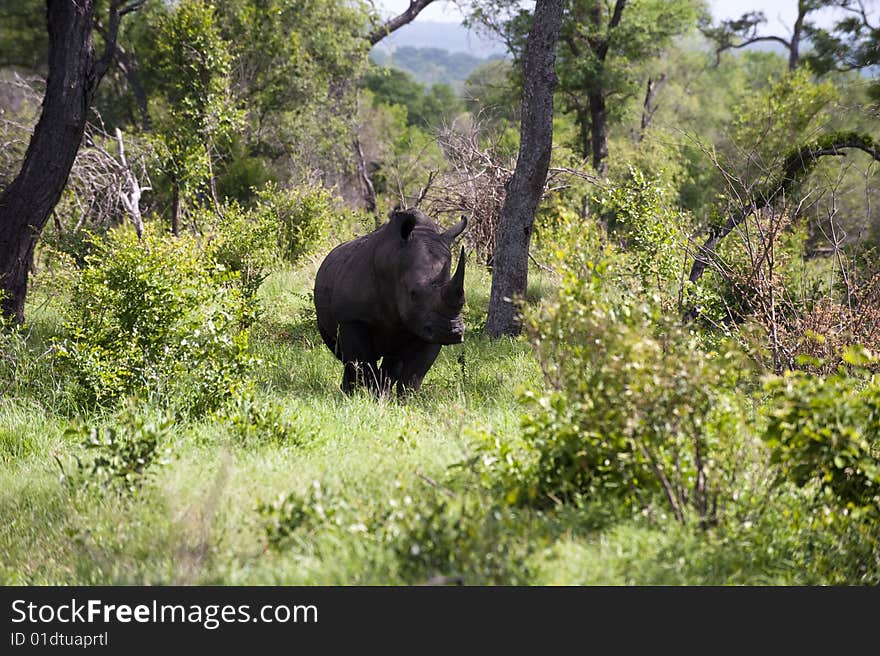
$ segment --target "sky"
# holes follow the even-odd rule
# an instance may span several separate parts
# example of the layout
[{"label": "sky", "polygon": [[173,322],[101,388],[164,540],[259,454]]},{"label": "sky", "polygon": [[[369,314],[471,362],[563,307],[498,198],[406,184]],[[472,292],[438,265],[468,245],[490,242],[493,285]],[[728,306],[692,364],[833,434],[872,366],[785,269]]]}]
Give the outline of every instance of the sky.
[{"label": "sky", "polygon": [[[772,34],[787,35],[796,15],[797,0],[709,0],[709,5],[715,20],[722,19],[737,18],[747,11],[762,10],[769,21],[763,33]],[[441,22],[460,22],[462,16],[453,3],[446,0],[436,0],[421,12],[417,20]],[[383,15],[389,16],[399,14],[409,6],[409,0],[372,0]],[[826,24],[835,17],[832,10],[823,10],[813,20],[820,24]],[[876,15],[880,9],[880,0],[869,0],[875,10],[870,13]]]}]

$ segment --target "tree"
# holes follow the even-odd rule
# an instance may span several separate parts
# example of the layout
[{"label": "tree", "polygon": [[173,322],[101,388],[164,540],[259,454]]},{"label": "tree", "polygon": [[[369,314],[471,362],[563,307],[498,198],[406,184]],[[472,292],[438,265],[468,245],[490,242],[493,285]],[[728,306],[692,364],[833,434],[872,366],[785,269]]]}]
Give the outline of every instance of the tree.
[{"label": "tree", "polygon": [[[849,132],[844,132],[824,136],[812,142],[790,150],[779,167],[778,171],[763,185],[749,194],[743,196],[742,201],[727,217],[724,223],[710,230],[710,234],[703,245],[697,249],[688,278],[691,283],[696,283],[702,276],[707,267],[713,259],[720,241],[741,225],[748,217],[786,197],[797,184],[801,183],[814,168],[821,158],[829,156],[839,157],[845,155],[848,149],[856,149],[865,153],[880,163],[880,148],[870,136]],[[692,318],[696,315],[697,308],[687,308],[687,315]]]},{"label": "tree", "polygon": [[162,159],[164,171],[170,178],[173,196],[171,225],[173,234],[179,235],[182,206],[189,196],[209,186],[212,198],[216,201],[212,157],[215,142],[231,132],[240,117],[232,102],[229,86],[231,56],[217,26],[213,7],[202,0],[182,0],[173,11],[160,18],[156,38],[156,59],[152,63],[162,82],[159,90],[165,105],[155,124],[156,145]]},{"label": "tree", "polygon": [[[795,20],[788,36],[758,33],[767,20],[763,11],[748,11],[737,19],[721,21],[718,25],[705,24],[702,28],[704,35],[716,44],[716,53],[718,57],[726,50],[743,48],[759,42],[779,43],[788,52],[788,70],[793,70],[807,61],[819,73],[835,70],[851,70],[865,68],[880,63],[880,26],[871,24],[864,0],[796,0],[797,11]],[[808,19],[810,15],[833,6],[850,14],[846,18],[836,21],[831,29],[819,27]],[[801,50],[804,43],[809,43],[813,49],[804,55]]]},{"label": "tree", "polygon": [[[830,29],[811,27],[809,36],[812,50],[805,58],[816,72],[860,70],[880,64],[880,23],[871,23],[864,0],[842,0],[838,6],[849,15],[836,22]],[[879,85],[873,84],[875,95]]]},{"label": "tree", "polygon": [[396,30],[413,21],[421,11],[433,2],[433,0],[411,0],[409,6],[405,11],[382,24],[375,27],[367,36],[367,40],[371,46],[375,45],[391,33]]},{"label": "tree", "polygon": [[434,84],[428,89],[414,79],[406,72],[391,68],[372,67],[361,80],[361,85],[372,92],[374,105],[381,103],[392,105],[404,105],[407,109],[407,124],[427,128],[437,127],[444,122],[450,122],[463,108],[463,104],[448,84]]},{"label": "tree", "polygon": [[44,12],[45,1],[41,0],[18,0],[14,2],[4,2],[0,8],[0,23],[3,27],[0,31],[0,67],[14,66],[34,71],[45,71],[45,54],[48,43]]},{"label": "tree", "polygon": [[466,79],[462,93],[466,108],[475,116],[480,115],[480,119],[497,125],[503,122],[515,123],[518,118],[518,109],[515,99],[516,85],[512,79],[512,67],[510,61],[503,59],[494,59],[476,68]]},{"label": "tree", "polygon": [[88,110],[100,82],[113,59],[116,39],[122,17],[142,6],[143,0],[112,0],[109,4],[103,51],[98,55],[92,40],[97,4],[96,0],[47,0],[46,23],[49,37],[48,76],[41,115],[30,140],[21,171],[0,196],[0,308],[4,317],[19,323],[23,321],[29,269],[32,265],[35,245],[65,186],[83,137]]},{"label": "tree", "polygon": [[[573,113],[579,132],[579,146],[583,157],[591,159],[594,170],[603,175],[607,167],[608,148],[609,100],[613,99],[618,105],[644,83],[637,72],[640,64],[658,55],[675,37],[695,25],[703,6],[701,0],[615,0],[614,4],[601,0],[565,0],[566,15],[559,38],[557,70],[559,77],[559,89],[564,111]],[[484,1],[476,4],[471,19],[501,33],[516,57],[529,22],[525,12],[511,13],[511,8],[519,4],[511,0]]]},{"label": "tree", "polygon": [[555,69],[556,51],[563,15],[563,0],[538,0],[522,57],[523,79],[522,115],[520,135],[520,147],[516,166],[508,187],[503,208],[498,241],[495,249],[487,331],[491,337],[518,334],[522,327],[512,300],[524,297],[527,287],[529,247],[537,205],[541,198],[549,166],[553,133],[553,97],[557,82]]}]

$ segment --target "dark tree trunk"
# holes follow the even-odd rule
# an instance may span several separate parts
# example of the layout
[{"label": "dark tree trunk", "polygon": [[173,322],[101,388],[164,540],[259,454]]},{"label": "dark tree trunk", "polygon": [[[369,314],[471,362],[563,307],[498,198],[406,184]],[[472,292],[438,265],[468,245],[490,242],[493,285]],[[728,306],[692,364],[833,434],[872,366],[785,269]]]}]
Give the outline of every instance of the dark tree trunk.
[{"label": "dark tree trunk", "polygon": [[590,157],[592,152],[591,139],[590,122],[588,112],[580,105],[576,111],[576,121],[578,126],[580,143],[581,155],[585,160]]},{"label": "dark tree trunk", "polygon": [[0,197],[0,288],[3,316],[22,322],[29,272],[37,239],[61,195],[80,146],[87,118],[88,108],[99,79],[91,37],[95,5],[94,0],[47,0],[47,22],[49,37],[49,63],[47,85],[40,118],[29,144],[21,171]]},{"label": "dark tree trunk", "polygon": [[175,182],[173,183],[172,202],[172,207],[171,230],[172,234],[176,237],[180,235],[180,221],[182,212],[180,199],[181,197],[179,184]]},{"label": "dark tree trunk", "polygon": [[557,81],[555,70],[556,47],[563,15],[563,0],[538,0],[523,59],[523,92],[520,147],[515,170],[509,183],[502,212],[499,234],[494,253],[492,282],[487,324],[487,332],[492,337],[519,334],[521,325],[514,302],[526,295],[529,248],[536,209],[542,195],[549,165],[552,145],[553,96]]},{"label": "dark tree trunk", "polygon": [[[608,154],[606,91],[601,79],[610,46],[611,34],[619,25],[628,0],[616,0],[607,28],[607,34],[604,39],[597,41],[593,47],[594,54],[598,62],[597,80],[593,88],[588,94],[591,137],[590,151],[593,168],[599,176],[604,175],[607,169],[606,159]],[[591,11],[591,18],[592,24],[598,27],[601,22],[602,13],[600,4],[596,3]]]},{"label": "dark tree trunk", "polygon": [[604,175],[607,169],[608,144],[607,139],[607,114],[605,98],[602,92],[598,91],[590,94],[589,98],[591,121],[591,143],[592,165],[598,175]]},{"label": "dark tree trunk", "polygon": [[657,78],[649,77],[643,107],[640,125],[640,131],[638,132],[635,140],[637,143],[642,141],[654,115],[657,109],[656,98],[659,92],[666,80],[666,72],[660,74]]},{"label": "dark tree trunk", "polygon": [[789,48],[789,70],[794,71],[798,66],[800,61],[799,50],[800,40],[801,40],[805,18],[809,10],[807,6],[805,0],[799,0],[798,5],[798,14],[792,31]]}]

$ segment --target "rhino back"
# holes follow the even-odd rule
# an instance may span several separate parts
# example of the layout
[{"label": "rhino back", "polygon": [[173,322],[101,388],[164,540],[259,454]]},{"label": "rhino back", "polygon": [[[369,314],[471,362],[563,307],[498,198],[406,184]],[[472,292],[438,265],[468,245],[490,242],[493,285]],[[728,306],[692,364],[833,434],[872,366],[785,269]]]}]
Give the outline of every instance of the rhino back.
[{"label": "rhino back", "polygon": [[314,294],[315,305],[319,326],[334,334],[339,323],[355,321],[370,323],[380,319],[387,311],[385,299],[380,298],[380,281],[376,280],[373,264],[373,259],[377,243],[375,232],[349,242],[343,243],[332,250],[321,265],[316,276]]}]

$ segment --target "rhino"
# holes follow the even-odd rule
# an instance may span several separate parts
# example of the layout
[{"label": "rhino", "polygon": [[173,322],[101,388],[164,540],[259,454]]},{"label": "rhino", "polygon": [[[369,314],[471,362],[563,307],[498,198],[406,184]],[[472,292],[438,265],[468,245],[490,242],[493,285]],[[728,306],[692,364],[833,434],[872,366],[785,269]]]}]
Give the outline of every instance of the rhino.
[{"label": "rhino", "polygon": [[341,389],[347,393],[364,386],[379,396],[395,389],[400,397],[417,391],[443,346],[462,343],[465,329],[463,320],[465,253],[462,247],[455,273],[451,275],[453,241],[466,229],[467,218],[444,231],[421,210],[410,208],[393,210],[385,224],[368,234],[336,246],[324,259],[317,273],[314,288],[314,302],[319,330],[325,344],[344,365]]}]

